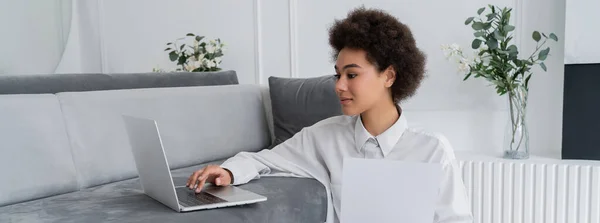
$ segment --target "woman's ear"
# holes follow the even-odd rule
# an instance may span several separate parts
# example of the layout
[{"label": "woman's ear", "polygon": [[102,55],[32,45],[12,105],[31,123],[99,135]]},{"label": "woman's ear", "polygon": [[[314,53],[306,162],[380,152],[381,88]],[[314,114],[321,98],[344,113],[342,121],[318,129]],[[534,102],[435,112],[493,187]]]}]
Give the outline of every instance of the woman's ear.
[{"label": "woman's ear", "polygon": [[393,84],[396,78],[396,72],[394,68],[390,65],[384,72],[386,76],[386,80],[385,85],[387,87],[391,87]]}]

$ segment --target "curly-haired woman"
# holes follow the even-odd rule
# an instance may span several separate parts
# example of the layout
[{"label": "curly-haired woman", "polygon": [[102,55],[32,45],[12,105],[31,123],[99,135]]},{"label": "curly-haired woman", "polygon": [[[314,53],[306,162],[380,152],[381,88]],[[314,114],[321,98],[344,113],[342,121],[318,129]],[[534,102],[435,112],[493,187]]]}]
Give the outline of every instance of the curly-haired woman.
[{"label": "curly-haired woman", "polygon": [[409,28],[385,11],[361,7],[351,11],[345,19],[336,21],[329,31],[329,43],[334,50],[335,68],[337,80],[335,89],[339,97],[344,115],[328,118],[302,130],[286,141],[269,150],[263,150],[257,153],[242,152],[229,159],[219,166],[208,166],[193,173],[188,180],[187,186],[199,192],[206,181],[217,185],[244,184],[263,175],[278,173],[288,173],[294,176],[313,178],[324,184],[328,192],[328,222],[338,221],[340,214],[342,163],[344,157],[354,157],[442,163],[444,173],[435,214],[435,222],[473,222],[463,182],[451,146],[444,136],[410,128],[399,104],[416,92],[424,76],[426,57],[418,48]]}]

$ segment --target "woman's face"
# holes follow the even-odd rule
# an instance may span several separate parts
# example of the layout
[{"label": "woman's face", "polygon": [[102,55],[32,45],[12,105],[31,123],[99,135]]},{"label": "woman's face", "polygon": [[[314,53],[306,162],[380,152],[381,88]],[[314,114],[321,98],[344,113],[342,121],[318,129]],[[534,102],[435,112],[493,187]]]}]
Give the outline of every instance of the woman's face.
[{"label": "woman's face", "polygon": [[366,51],[359,49],[355,49],[343,48],[338,55],[335,67],[337,79],[336,86],[336,92],[339,98],[342,106],[342,110],[345,115],[357,115],[373,108],[382,103],[392,102],[390,88],[393,83],[395,76],[389,68],[380,73],[374,65],[367,61],[366,56]]}]

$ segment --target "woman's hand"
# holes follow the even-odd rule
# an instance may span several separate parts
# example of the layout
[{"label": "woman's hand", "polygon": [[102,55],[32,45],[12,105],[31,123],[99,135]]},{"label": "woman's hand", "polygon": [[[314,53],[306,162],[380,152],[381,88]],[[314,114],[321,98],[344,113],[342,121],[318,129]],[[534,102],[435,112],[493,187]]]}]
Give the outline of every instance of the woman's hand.
[{"label": "woman's hand", "polygon": [[216,165],[209,165],[194,172],[189,178],[185,186],[191,189],[195,189],[195,192],[198,193],[200,192],[206,182],[214,184],[218,186],[229,186],[232,182],[232,175],[230,171]]}]

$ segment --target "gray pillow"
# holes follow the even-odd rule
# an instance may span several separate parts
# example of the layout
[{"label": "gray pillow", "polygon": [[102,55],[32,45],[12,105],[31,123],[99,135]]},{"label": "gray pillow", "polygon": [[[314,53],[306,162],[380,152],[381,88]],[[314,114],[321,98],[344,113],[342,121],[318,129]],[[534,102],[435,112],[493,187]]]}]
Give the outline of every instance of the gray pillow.
[{"label": "gray pillow", "polygon": [[273,116],[274,131],[275,139],[273,145],[269,146],[272,148],[288,139],[305,127],[310,126],[322,120],[333,116],[342,115],[341,106],[335,90],[336,78],[332,75],[309,78],[295,78],[269,77],[269,87]]}]

